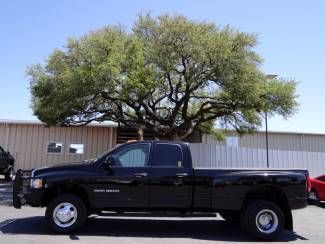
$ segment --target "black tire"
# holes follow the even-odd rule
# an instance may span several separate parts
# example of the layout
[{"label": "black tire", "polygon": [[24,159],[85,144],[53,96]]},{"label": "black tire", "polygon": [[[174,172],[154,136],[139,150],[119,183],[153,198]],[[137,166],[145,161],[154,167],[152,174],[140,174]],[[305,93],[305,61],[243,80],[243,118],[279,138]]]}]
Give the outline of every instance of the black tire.
[{"label": "black tire", "polygon": [[[284,228],[285,220],[283,211],[274,203],[269,201],[261,200],[256,201],[252,202],[246,207],[241,216],[241,224],[243,229],[253,236],[259,239],[266,240],[274,240],[283,232]],[[265,224],[263,225],[263,221]]]},{"label": "black tire", "polygon": [[[84,224],[87,218],[87,210],[84,203],[82,199],[72,194],[62,194],[53,199],[48,205],[46,210],[45,217],[49,228],[55,232],[60,233],[70,233],[75,231],[81,228]],[[54,214],[61,210],[62,211],[66,210],[70,211],[70,215],[64,217],[70,217],[72,218],[66,222],[60,222],[59,217],[60,214]],[[77,217],[72,217],[70,216],[75,216]]]},{"label": "black tire", "polygon": [[14,173],[14,171],[12,167],[10,169],[6,171],[4,175],[5,177],[5,181],[12,181]]},{"label": "black tire", "polygon": [[226,221],[232,223],[239,223],[240,221],[240,213],[238,212],[220,212],[219,215]]}]

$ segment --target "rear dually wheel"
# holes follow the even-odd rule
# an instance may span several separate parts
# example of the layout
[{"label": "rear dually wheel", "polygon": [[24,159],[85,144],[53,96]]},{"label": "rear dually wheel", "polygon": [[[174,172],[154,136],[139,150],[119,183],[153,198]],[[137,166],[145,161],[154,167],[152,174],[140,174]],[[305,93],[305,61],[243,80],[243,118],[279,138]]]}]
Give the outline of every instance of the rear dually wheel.
[{"label": "rear dually wheel", "polygon": [[285,220],[283,211],[274,203],[269,201],[261,200],[256,201],[252,202],[247,206],[242,214],[241,219],[242,228],[247,231],[253,236],[259,239],[268,240],[274,240],[283,232],[284,228]]}]

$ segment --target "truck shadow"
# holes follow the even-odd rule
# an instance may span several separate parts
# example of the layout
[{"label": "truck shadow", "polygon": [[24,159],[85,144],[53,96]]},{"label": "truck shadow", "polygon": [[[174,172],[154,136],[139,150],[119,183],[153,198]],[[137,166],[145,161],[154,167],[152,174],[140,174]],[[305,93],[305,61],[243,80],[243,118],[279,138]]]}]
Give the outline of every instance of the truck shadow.
[{"label": "truck shadow", "polygon": [[[69,236],[71,240],[79,240],[79,237],[86,236],[128,237],[159,238],[186,238],[202,240],[233,242],[256,242],[240,229],[239,225],[228,223],[222,220],[185,220],[179,219],[175,220],[145,219],[131,219],[101,218],[97,217],[88,219],[86,226],[80,231]],[[47,229],[44,217],[39,216],[10,220],[0,223],[0,230],[3,234],[7,234],[11,235],[16,234],[45,235],[54,235]],[[277,241],[284,242],[299,240],[307,240],[307,239],[292,232],[285,232],[283,236]]]}]

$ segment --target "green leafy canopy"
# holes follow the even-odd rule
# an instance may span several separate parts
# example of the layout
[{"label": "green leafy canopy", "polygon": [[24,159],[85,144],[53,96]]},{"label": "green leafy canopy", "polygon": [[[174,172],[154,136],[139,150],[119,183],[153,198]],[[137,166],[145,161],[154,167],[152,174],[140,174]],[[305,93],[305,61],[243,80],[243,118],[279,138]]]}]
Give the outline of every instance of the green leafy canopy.
[{"label": "green leafy canopy", "polygon": [[216,124],[230,126],[240,132],[253,130],[260,126],[264,111],[271,115],[279,114],[286,118],[297,110],[296,93],[296,83],[292,80],[285,80],[281,78],[269,80],[260,68],[262,58],[253,50],[257,43],[256,35],[238,31],[228,26],[219,27],[212,23],[192,21],[183,16],[164,15],[156,17],[148,15],[140,15],[130,32],[119,26],[108,26],[96,31],[91,32],[77,39],[69,39],[64,50],[54,50],[44,64],[37,64],[29,67],[27,72],[31,81],[32,105],[35,115],[49,126],[56,125],[62,126],[87,124],[93,121],[102,121],[109,120],[117,122],[121,125],[139,128],[139,134],[145,128],[151,129],[157,138],[187,139],[195,130],[220,136],[215,128]]}]

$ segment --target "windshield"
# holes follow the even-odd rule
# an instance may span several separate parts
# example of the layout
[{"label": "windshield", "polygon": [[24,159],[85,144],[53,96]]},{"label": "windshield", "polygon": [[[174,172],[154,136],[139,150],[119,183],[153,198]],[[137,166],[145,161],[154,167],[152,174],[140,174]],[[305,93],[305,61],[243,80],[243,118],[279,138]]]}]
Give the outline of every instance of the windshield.
[{"label": "windshield", "polygon": [[122,145],[123,144],[117,144],[117,145],[109,150],[104,152],[93,159],[91,160],[94,162],[96,162],[104,157],[107,157],[105,156],[118,148],[118,147]]}]

